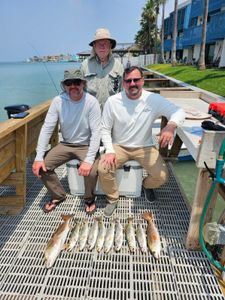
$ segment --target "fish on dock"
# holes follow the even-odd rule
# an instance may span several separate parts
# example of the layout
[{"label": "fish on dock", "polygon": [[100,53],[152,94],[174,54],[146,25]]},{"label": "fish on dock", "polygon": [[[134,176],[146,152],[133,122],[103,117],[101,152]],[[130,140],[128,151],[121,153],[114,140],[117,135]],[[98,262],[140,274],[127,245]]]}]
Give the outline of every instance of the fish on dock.
[{"label": "fish on dock", "polygon": [[88,250],[92,250],[95,246],[97,240],[98,232],[99,222],[98,224],[98,219],[96,219],[98,218],[94,219],[94,222],[91,227],[89,231],[87,243],[87,248]]},{"label": "fish on dock", "polygon": [[114,242],[115,228],[115,221],[113,220],[111,220],[108,228],[107,228],[104,244],[104,252],[107,253],[109,252],[112,247]]},{"label": "fish on dock", "polygon": [[121,224],[119,219],[115,219],[115,235],[114,244],[114,248],[116,252],[120,251],[121,247],[122,247],[123,239],[123,228],[122,224]]},{"label": "fish on dock", "polygon": [[153,214],[150,212],[144,212],[142,216],[144,220],[145,220],[148,222],[147,229],[147,243],[148,247],[152,254],[156,259],[159,259],[160,257],[161,246],[159,233],[158,230],[153,221]]},{"label": "fish on dock", "polygon": [[52,237],[48,243],[44,253],[44,257],[45,263],[46,268],[51,268],[54,264],[62,249],[63,251],[64,247],[64,244],[71,226],[69,224],[70,219],[74,216],[72,215],[62,215],[62,218],[64,222],[58,226],[57,230],[53,233]]},{"label": "fish on dock", "polygon": [[101,216],[100,218],[98,218],[99,225],[98,226],[98,234],[96,244],[96,249],[99,253],[102,250],[104,243],[106,232],[106,228],[104,224],[103,219]]},{"label": "fish on dock", "polygon": [[137,226],[136,234],[136,238],[139,246],[142,253],[146,253],[147,251],[147,245],[146,234],[144,229],[140,221]]},{"label": "fish on dock", "polygon": [[69,251],[70,251],[75,247],[79,237],[80,227],[81,229],[81,223],[77,221],[70,234],[69,241],[67,245],[66,246],[66,250]]},{"label": "fish on dock", "polygon": [[126,238],[127,240],[130,251],[130,252],[134,253],[136,248],[135,231],[135,230],[132,223],[134,218],[130,217],[126,220],[128,220],[128,222],[125,227]]},{"label": "fish on dock", "polygon": [[82,251],[83,250],[85,246],[87,241],[89,228],[88,227],[88,220],[86,219],[84,220],[83,221],[82,226],[80,230],[80,233],[78,241],[78,247],[79,251]]}]

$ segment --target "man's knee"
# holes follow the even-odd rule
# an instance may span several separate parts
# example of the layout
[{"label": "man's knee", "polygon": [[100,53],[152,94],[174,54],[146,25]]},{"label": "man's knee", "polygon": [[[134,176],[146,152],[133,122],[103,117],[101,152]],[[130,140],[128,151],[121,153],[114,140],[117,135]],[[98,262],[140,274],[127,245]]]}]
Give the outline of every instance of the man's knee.
[{"label": "man's knee", "polygon": [[168,170],[166,169],[164,170],[162,171],[164,172],[162,172],[160,177],[161,183],[160,185],[162,185],[168,182],[169,176]]},{"label": "man's knee", "polygon": [[98,168],[98,173],[101,177],[101,175],[105,175],[109,172],[108,168],[107,168],[100,162],[99,161]]}]

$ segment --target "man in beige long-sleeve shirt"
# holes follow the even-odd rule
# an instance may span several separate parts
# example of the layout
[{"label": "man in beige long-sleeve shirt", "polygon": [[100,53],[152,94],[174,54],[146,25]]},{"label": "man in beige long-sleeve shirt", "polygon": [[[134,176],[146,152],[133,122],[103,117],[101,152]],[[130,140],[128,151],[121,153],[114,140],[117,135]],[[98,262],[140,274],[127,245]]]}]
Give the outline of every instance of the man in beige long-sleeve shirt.
[{"label": "man in beige long-sleeve shirt", "polygon": [[112,52],[116,45],[116,40],[110,37],[110,33],[107,29],[101,28],[96,30],[95,36],[89,45],[93,47],[91,56],[84,61],[81,65],[81,71],[87,81],[87,86],[86,90],[91,94],[97,98],[99,102],[102,109],[108,97],[113,95],[121,91],[122,83],[123,66],[118,58],[113,57]]}]

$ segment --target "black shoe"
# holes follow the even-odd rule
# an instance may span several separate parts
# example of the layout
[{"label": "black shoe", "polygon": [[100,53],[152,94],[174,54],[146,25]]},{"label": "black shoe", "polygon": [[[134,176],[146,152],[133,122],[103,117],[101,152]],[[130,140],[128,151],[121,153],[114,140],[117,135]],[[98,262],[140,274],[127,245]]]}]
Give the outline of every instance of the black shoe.
[{"label": "black shoe", "polygon": [[156,199],[156,197],[153,189],[148,189],[143,186],[143,188],[145,199],[146,200],[150,202],[154,202]]},{"label": "black shoe", "polygon": [[108,203],[105,208],[104,211],[104,216],[108,218],[110,218],[112,215],[117,206],[117,202],[113,203]]}]

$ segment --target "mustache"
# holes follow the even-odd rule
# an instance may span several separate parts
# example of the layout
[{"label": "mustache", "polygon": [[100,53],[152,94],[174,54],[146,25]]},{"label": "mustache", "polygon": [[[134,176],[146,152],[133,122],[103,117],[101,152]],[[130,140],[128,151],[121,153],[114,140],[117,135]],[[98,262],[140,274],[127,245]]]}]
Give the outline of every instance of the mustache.
[{"label": "mustache", "polygon": [[136,86],[130,86],[129,89],[130,90],[134,88],[138,89],[138,86],[134,85]]}]

